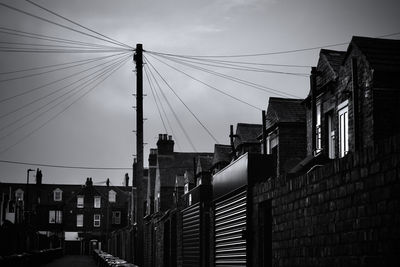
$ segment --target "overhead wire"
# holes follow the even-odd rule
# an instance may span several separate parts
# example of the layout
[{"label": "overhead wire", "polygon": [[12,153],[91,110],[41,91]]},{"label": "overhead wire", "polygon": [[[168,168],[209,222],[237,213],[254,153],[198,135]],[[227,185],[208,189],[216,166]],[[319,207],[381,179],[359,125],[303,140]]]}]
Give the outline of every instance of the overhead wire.
[{"label": "overhead wire", "polygon": [[94,68],[96,68],[96,66],[92,67],[82,71],[75,72],[72,74],[67,76],[50,82],[27,90],[23,92],[16,94],[12,96],[1,99],[0,98],[0,103],[2,103],[16,98],[33,92],[37,90],[39,90],[50,85],[66,80],[70,78],[78,75],[82,73],[90,70]]},{"label": "overhead wire", "polygon": [[[173,115],[179,126],[186,138],[189,144],[193,150],[197,152],[197,150],[194,145],[189,135],[183,126],[183,125],[174,110],[168,99],[161,88],[161,87],[151,69],[150,68],[148,69],[153,78],[153,79],[156,83],[162,96],[170,109]],[[147,63],[148,63],[146,58],[144,57]]]},{"label": "overhead wire", "polygon": [[202,127],[208,134],[216,143],[220,143],[218,141],[211,132],[200,120],[188,106],[183,100],[176,92],[172,87],[166,80],[158,71],[148,59],[146,59],[146,61],[156,72],[159,76],[164,82],[167,86],[174,94],[185,107],[195,119]]},{"label": "overhead wire", "polygon": [[92,91],[101,83],[109,77],[116,71],[119,69],[128,61],[129,57],[124,61],[123,61],[118,65],[103,78],[97,83],[83,94],[81,95],[71,103],[63,109],[57,113],[38,127],[21,138],[16,142],[11,145],[0,151],[0,154],[3,154],[10,149],[28,138],[37,131],[44,127],[45,126],[50,122],[66,111],[73,105],[81,99]]},{"label": "overhead wire", "polygon": [[[298,98],[298,96],[279,90],[269,87],[248,81],[235,77],[229,75],[214,71],[190,64],[184,62],[180,62],[179,60],[169,58],[165,58],[169,60],[180,64],[186,66],[211,74],[242,84],[246,85],[253,88],[269,93],[284,97],[293,97]],[[167,63],[157,58],[155,58],[155,59],[168,66],[175,69],[174,67]],[[161,57],[163,56],[158,56]]]},{"label": "overhead wire", "polygon": [[[72,65],[69,63],[70,66],[63,67],[57,68],[50,70],[42,72],[24,75],[21,76],[4,79],[0,79],[0,83],[10,81],[17,80],[21,79],[28,78],[45,74],[51,73],[57,71],[63,70],[79,66],[81,66],[95,62],[109,57],[114,57],[120,54],[115,54],[104,57],[100,57],[92,59],[83,60],[79,61],[81,63],[74,64]],[[123,52],[122,54],[129,53],[131,52]],[[67,65],[65,64],[58,64],[61,65]]]},{"label": "overhead wire", "polygon": [[[346,45],[350,43],[348,42],[344,42],[340,43],[337,43],[333,44],[323,45],[312,47],[296,49],[279,51],[274,52],[270,52],[256,53],[248,54],[226,55],[183,55],[168,53],[166,53],[156,52],[160,54],[174,56],[198,58],[228,58],[249,57],[255,57],[262,56],[277,55],[293,53],[301,52],[319,49],[332,47]],[[389,37],[392,36],[400,35],[400,32],[397,32],[393,33],[376,36],[375,38]],[[147,52],[152,52],[154,53],[156,51],[149,51]]]},{"label": "overhead wire", "polygon": [[69,22],[73,24],[89,31],[98,35],[106,38],[112,41],[113,42],[117,43],[121,46],[125,46],[126,48],[133,49],[133,47],[114,39],[107,36],[91,29],[66,17],[45,7],[34,2],[30,0],[25,0],[35,6],[52,14]]},{"label": "overhead wire", "polygon": [[26,15],[43,21],[60,27],[78,33],[94,38],[100,40],[110,43],[120,46],[121,46],[119,43],[91,34],[81,31],[65,25],[55,22],[37,15],[31,13],[20,9],[1,2],[0,1],[0,6],[2,6],[15,11]]},{"label": "overhead wire", "polygon": [[63,53],[61,54],[68,53],[102,53],[115,52],[119,52],[123,50],[119,49],[28,49],[22,48],[6,47],[2,46],[1,48],[0,46],[0,52],[19,53]]},{"label": "overhead wire", "polygon": [[[100,73],[79,85],[58,96],[50,101],[44,105],[24,115],[17,119],[16,119],[0,128],[0,132],[12,126],[22,120],[32,115],[48,106],[53,103],[59,99],[72,92],[72,94],[43,112],[42,112],[37,116],[21,126],[15,129],[8,134],[4,136],[0,136],[0,139],[2,139],[9,136],[25,126],[38,118],[52,109],[57,107],[60,104],[66,101],[74,95],[78,93],[84,89],[87,85],[84,84],[95,82],[93,80],[97,79],[109,69],[118,63],[120,59],[125,60],[126,57],[114,59],[109,65],[86,76],[76,81],[72,84],[68,84],[68,85],[61,88],[56,91],[53,91],[49,94],[39,98],[25,105],[17,110],[20,110],[51,95],[85,79],[97,73]],[[83,87],[80,90],[79,87]],[[6,114],[9,115],[10,113]]]},{"label": "overhead wire", "polygon": [[145,72],[145,75],[147,79],[151,93],[152,93],[153,99],[156,105],[157,110],[162,123],[165,131],[168,135],[168,131],[165,123],[163,118],[161,114],[161,112],[157,99],[156,99],[154,91],[152,82],[150,80],[149,75],[146,68],[143,68]]},{"label": "overhead wire", "polygon": [[262,109],[247,102],[234,96],[219,89],[207,83],[206,83],[199,79],[187,73],[172,66],[171,67],[171,68],[177,71],[194,80],[210,88],[211,89],[216,91],[222,94],[235,100],[251,107],[260,111],[262,110]]},{"label": "overhead wire", "polygon": [[[10,35],[16,36],[33,39],[40,40],[42,40],[50,42],[66,44],[73,44],[90,47],[95,48],[117,48],[112,46],[111,46],[85,42],[69,39],[57,37],[46,35],[36,33],[32,33],[19,30],[0,26],[0,33]],[[123,49],[125,48],[120,48]]]},{"label": "overhead wire", "polygon": [[[169,119],[167,115],[167,113],[162,102],[158,93],[157,92],[157,88],[158,86],[158,90],[162,90],[160,86],[156,80],[154,82],[155,85],[156,83],[157,87],[155,86],[153,87],[154,91],[154,94],[157,99],[165,118],[166,122],[170,129],[177,145],[180,151],[181,150],[182,152],[182,146],[181,148],[180,143],[178,140],[177,135],[175,135],[175,133],[173,129],[172,124]],[[152,78],[155,79],[155,77],[151,72],[151,71],[147,65],[147,62],[144,66],[144,69],[147,74],[151,73],[148,76],[150,79],[151,82]],[[167,135],[168,134],[168,130],[166,130]],[[147,70],[148,68],[148,72]]]}]

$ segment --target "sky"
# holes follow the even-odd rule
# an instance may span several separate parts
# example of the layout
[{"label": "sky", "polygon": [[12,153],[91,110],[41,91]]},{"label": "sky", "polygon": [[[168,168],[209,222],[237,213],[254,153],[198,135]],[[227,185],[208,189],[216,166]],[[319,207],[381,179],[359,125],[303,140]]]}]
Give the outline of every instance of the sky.
[{"label": "sky", "polygon": [[[155,148],[159,133],[169,133],[175,141],[175,151],[213,152],[215,141],[187,109],[185,105],[221,144],[229,144],[229,127],[238,123],[261,123],[261,109],[267,109],[268,97],[288,97],[305,98],[308,93],[310,68],[318,63],[319,49],[291,53],[240,57],[214,57],[201,59],[249,62],[263,64],[297,65],[302,67],[283,67],[260,65],[247,65],[253,68],[272,70],[276,72],[240,70],[214,67],[212,62],[198,61],[208,64],[197,66],[260,85],[266,90],[261,90],[150,54],[154,52],[179,55],[210,56],[252,55],[294,50],[350,42],[352,35],[374,37],[400,32],[399,2],[394,0],[206,0],[199,1],[189,0],[118,0],[114,1],[102,0],[33,0],[38,4],[86,27],[133,47],[142,42],[147,61],[145,68],[157,77],[163,93],[158,92],[166,116],[162,115],[167,129],[163,125],[149,84],[144,76],[144,136],[145,166],[150,148]],[[134,95],[136,78],[135,67],[132,57],[110,53],[65,53],[9,52],[14,48],[32,48],[31,44],[39,44],[41,49],[50,48],[43,45],[78,46],[7,34],[8,29],[100,45],[117,46],[89,36],[63,28],[0,5],[0,161],[8,161],[49,165],[103,168],[127,168],[115,170],[57,168],[33,165],[23,165],[0,162],[0,182],[26,183],[27,168],[41,168],[44,183],[84,184],[86,177],[92,177],[95,184],[103,184],[108,177],[113,185],[121,185],[127,172],[132,177],[130,169],[135,151],[135,100]],[[79,94],[73,95],[71,84],[90,72],[90,68],[100,63],[105,68],[110,61],[126,56],[126,63],[77,101]],[[0,0],[2,3],[83,32],[96,35],[57,17],[24,0]],[[41,70],[4,74],[8,72],[91,59],[92,63],[24,78]],[[193,144],[189,142],[161,94],[165,95]],[[71,75],[72,77],[25,94],[23,93]],[[347,44],[328,48],[345,51]],[[187,74],[174,70],[157,59],[165,62]],[[35,173],[30,173],[30,181],[35,182]],[[400,39],[400,34],[389,38]],[[61,103],[51,101],[57,97]],[[185,104],[176,97],[171,88]],[[155,69],[168,84],[159,77]]]}]

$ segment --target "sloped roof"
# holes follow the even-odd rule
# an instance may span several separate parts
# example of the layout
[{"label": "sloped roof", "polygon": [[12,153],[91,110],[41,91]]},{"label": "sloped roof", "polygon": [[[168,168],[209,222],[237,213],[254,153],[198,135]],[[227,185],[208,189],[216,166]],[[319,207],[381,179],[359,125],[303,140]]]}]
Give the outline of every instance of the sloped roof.
[{"label": "sloped roof", "polygon": [[318,64],[317,66],[317,70],[320,74],[316,76],[317,88],[319,89],[331,81],[335,80],[338,76],[339,69],[346,55],[346,51],[338,51],[325,49],[321,49],[320,51]]},{"label": "sloped roof", "polygon": [[194,166],[194,162],[193,159],[199,156],[207,156],[212,157],[213,153],[194,153],[174,152],[173,154],[165,155],[158,155],[158,165],[160,176],[160,182],[162,187],[175,187],[175,179],[177,175],[184,175],[185,171],[189,170],[193,170]]},{"label": "sloped roof", "polygon": [[210,170],[212,166],[213,156],[199,156],[197,160],[197,167],[196,174],[198,174],[200,172],[208,171]]},{"label": "sloped roof", "polygon": [[229,163],[231,160],[231,156],[232,150],[230,145],[216,144],[215,143],[214,149],[214,153],[212,163],[214,165],[218,163],[223,162]]},{"label": "sloped roof", "polygon": [[354,36],[353,37],[349,47],[348,54],[352,46],[354,45],[359,48],[366,58],[372,68],[377,71],[391,71],[396,72],[400,71],[400,40],[374,38]]},{"label": "sloped roof", "polygon": [[238,145],[242,144],[247,143],[259,143],[257,139],[257,137],[262,131],[262,125],[260,124],[254,124],[238,123],[236,129],[236,138],[235,136],[234,141],[235,149]]},{"label": "sloped roof", "polygon": [[285,98],[269,97],[269,103],[266,116],[266,128],[267,130],[271,127],[278,123],[284,123],[293,122],[291,123],[300,122],[305,122],[305,108],[302,103],[303,99],[293,99]]}]

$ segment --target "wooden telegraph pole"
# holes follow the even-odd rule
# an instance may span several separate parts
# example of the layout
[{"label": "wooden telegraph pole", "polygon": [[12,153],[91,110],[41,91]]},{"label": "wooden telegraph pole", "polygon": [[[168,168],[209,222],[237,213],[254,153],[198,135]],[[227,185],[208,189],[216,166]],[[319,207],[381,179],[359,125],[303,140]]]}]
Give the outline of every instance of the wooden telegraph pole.
[{"label": "wooden telegraph pole", "polygon": [[136,170],[135,176],[133,180],[133,190],[136,186],[135,201],[135,205],[136,235],[136,245],[134,249],[135,254],[134,259],[135,264],[143,267],[143,239],[143,193],[144,188],[142,188],[143,172],[144,167],[143,144],[143,51],[142,44],[136,44],[136,52],[134,55],[134,60],[136,63],[136,73],[137,77],[136,82],[136,153]]}]

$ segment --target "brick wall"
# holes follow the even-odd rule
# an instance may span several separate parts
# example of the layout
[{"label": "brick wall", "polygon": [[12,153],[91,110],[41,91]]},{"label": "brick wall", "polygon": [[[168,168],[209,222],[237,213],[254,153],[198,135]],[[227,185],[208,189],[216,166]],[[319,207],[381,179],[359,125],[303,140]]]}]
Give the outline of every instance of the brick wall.
[{"label": "brick wall", "polygon": [[290,178],[283,176],[256,185],[253,189],[253,231],[254,241],[252,245],[254,267],[259,265],[260,246],[258,218],[261,216],[259,208],[263,201],[271,200],[272,230],[272,258],[273,266],[378,266],[393,266],[396,255],[400,250],[400,135],[384,141],[376,145],[348,155],[344,158],[338,159],[305,175]]}]

